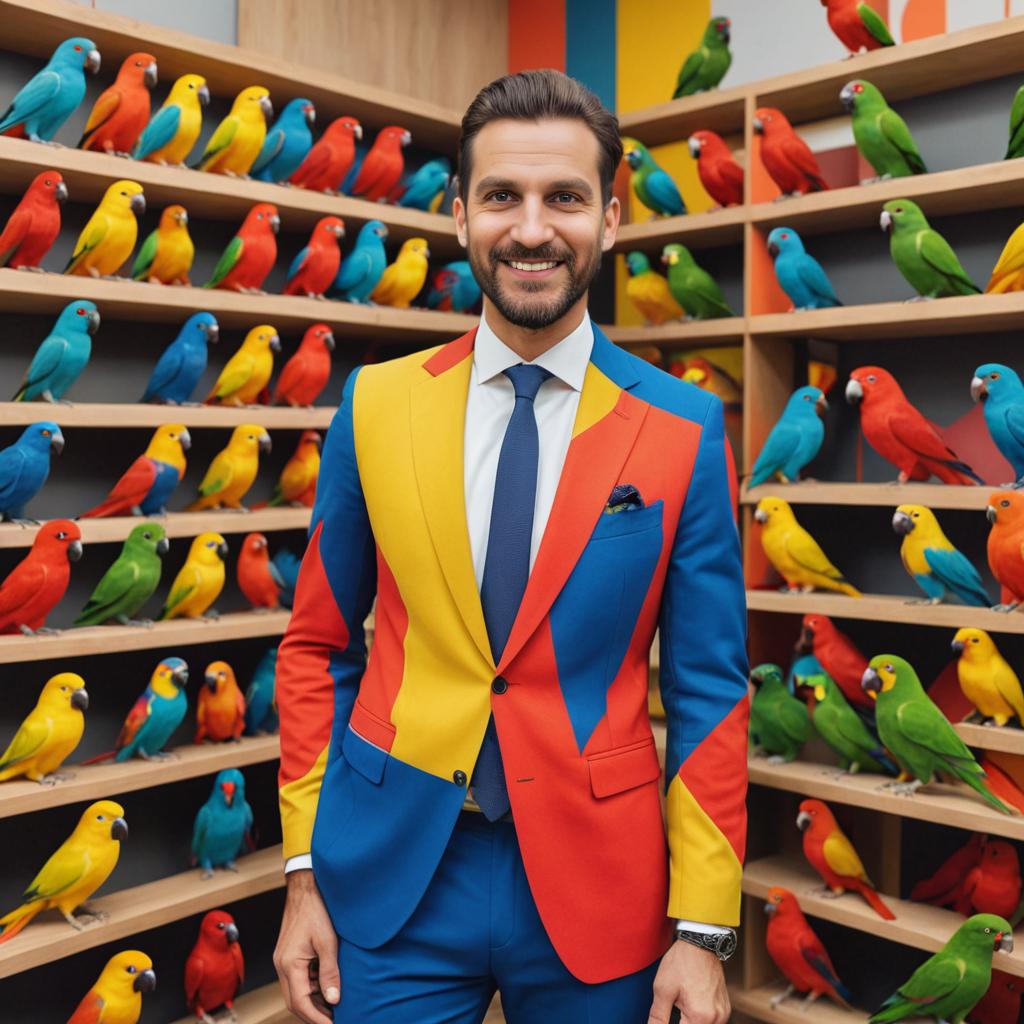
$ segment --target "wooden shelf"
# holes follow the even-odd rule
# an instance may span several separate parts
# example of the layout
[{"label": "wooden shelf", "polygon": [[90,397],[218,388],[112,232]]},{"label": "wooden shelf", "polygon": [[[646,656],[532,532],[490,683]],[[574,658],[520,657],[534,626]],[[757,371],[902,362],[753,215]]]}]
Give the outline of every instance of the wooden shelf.
[{"label": "wooden shelf", "polygon": [[618,344],[626,347],[638,345],[674,345],[692,348],[738,345],[742,343],[744,331],[744,317],[733,317],[708,320],[674,321],[656,326],[643,326],[631,327],[610,325],[602,327],[610,339]]},{"label": "wooden shelf", "polygon": [[745,102],[750,92],[750,86],[740,86],[701,93],[628,112],[618,114],[620,132],[623,137],[634,137],[650,146],[686,140],[692,132],[704,129],[712,130],[723,135],[743,133]]},{"label": "wooden shelf", "polygon": [[156,623],[150,628],[126,626],[101,626],[66,629],[54,635],[27,637],[20,635],[0,635],[0,665],[49,659],[78,657],[118,652],[155,649],[223,642],[229,640],[282,636],[291,612],[279,611],[261,613],[250,611],[224,614],[217,619],[178,619]]},{"label": "wooden shelf", "polygon": [[666,244],[678,242],[695,249],[743,244],[743,226],[747,218],[747,207],[738,206],[704,212],[630,223],[620,226],[613,252],[625,252],[636,249],[647,251],[660,250]]},{"label": "wooden shelf", "polygon": [[766,496],[780,497],[795,505],[831,505],[894,508],[900,504],[909,503],[922,504],[934,509],[965,510],[983,512],[993,491],[999,488],[992,486],[958,486],[941,484],[915,483],[905,484],[807,481],[794,484],[766,483],[750,489],[745,483],[741,487],[741,503],[755,505]]},{"label": "wooden shelf", "polygon": [[881,812],[1019,840],[1024,839],[1024,816],[1003,814],[988,805],[970,789],[936,784],[910,797],[897,795],[880,787],[889,780],[879,775],[838,775],[838,767],[797,760],[788,764],[770,765],[765,758],[751,757],[748,762],[750,783],[828,801],[866,808]]},{"label": "wooden shelf", "polygon": [[203,220],[230,221],[239,225],[252,206],[260,202],[275,203],[281,217],[283,230],[307,234],[321,217],[333,214],[346,221],[345,253],[353,246],[360,224],[375,218],[387,224],[390,243],[399,243],[412,236],[426,237],[435,258],[455,258],[462,252],[451,216],[275,184],[131,160],[98,152],[44,146],[21,139],[0,137],[0,191],[20,195],[38,172],[53,168],[64,176],[71,200],[95,206],[111,182],[122,177],[137,181],[143,186],[149,210],[159,210],[172,203],[184,204],[193,223]]},{"label": "wooden shelf", "polygon": [[242,737],[241,742],[179,746],[173,749],[177,759],[147,761],[136,759],[121,763],[111,762],[86,766],[67,764],[61,769],[75,776],[54,786],[45,786],[22,779],[0,783],[0,817],[7,817],[74,803],[102,799],[123,793],[172,783],[215,773],[226,768],[237,768],[275,760],[280,756],[278,735]]},{"label": "wooden shelf", "polygon": [[773,1009],[770,1000],[785,990],[786,984],[781,981],[748,990],[735,986],[729,986],[730,999],[733,1009],[761,1021],[772,1022],[779,1024],[806,1024],[813,1017],[814,1024],[867,1024],[869,1014],[860,1010],[848,1011],[824,997],[815,1002],[811,1011],[801,1011],[803,996],[795,994]]},{"label": "wooden shelf", "polygon": [[747,611],[753,611],[800,615],[815,613],[831,617],[930,626],[954,630],[965,627],[975,627],[996,633],[1024,634],[1024,613],[999,613],[990,609],[957,605],[917,605],[905,603],[913,596],[869,595],[859,599],[830,593],[790,594],[769,590],[747,590]]},{"label": "wooden shelf", "polygon": [[960,722],[953,725],[961,739],[969,746],[978,749],[996,751],[1024,756],[1024,729],[1011,726],[1002,727],[986,726],[970,723]]},{"label": "wooden shelf", "polygon": [[[21,934],[0,947],[0,979],[143,931],[284,886],[284,876],[281,846],[276,846],[239,857],[237,873],[218,869],[212,878],[201,881],[198,867],[152,882],[114,892],[90,901],[90,905],[110,915],[108,919],[88,925],[81,931],[76,931],[55,911],[46,911],[29,924]],[[129,835],[121,856],[131,856]],[[110,878],[116,882],[117,867]]]},{"label": "wooden shelf", "polygon": [[[77,520],[82,532],[82,544],[123,542],[137,524],[150,519],[163,525],[169,538],[194,537],[203,532],[214,531],[224,534],[308,529],[311,513],[309,508],[288,508],[257,509],[246,514],[229,511],[175,512],[163,517],[126,517],[94,518]],[[1,523],[0,528],[0,548],[28,547],[32,544],[38,531],[36,527],[23,528],[15,524]]]},{"label": "wooden shelf", "polygon": [[[882,898],[896,916],[894,921],[885,921],[857,894],[847,893],[837,898],[826,897],[821,879],[808,864],[783,857],[770,857],[747,864],[744,871],[743,892],[759,899],[766,898],[770,886],[777,885],[794,891],[803,913],[862,931],[884,939],[933,953],[941,949],[966,918],[954,911],[898,898],[882,893]],[[996,955],[993,962],[995,966],[1009,974],[1024,976],[1024,950],[1019,947],[1013,953]]]},{"label": "wooden shelf", "polygon": [[182,422],[189,428],[230,428],[256,420],[268,430],[325,430],[329,427],[337,406],[319,406],[312,408],[293,408],[285,406],[246,407],[240,408],[209,406],[172,406],[156,404],[78,403],[71,405],[30,402],[0,402],[0,424],[6,426],[27,425],[46,418],[63,427],[105,428],[110,427],[156,427],[169,422]]},{"label": "wooden shelf", "polygon": [[[238,1021],[242,1024],[289,1024],[300,1020],[286,1009],[280,986],[276,981],[248,992],[244,991],[233,1001]],[[196,1016],[191,1015],[178,1019],[174,1024],[196,1024]]]},{"label": "wooden shelf", "polygon": [[254,68],[259,68],[259,82],[269,89],[276,110],[280,110],[288,99],[302,95],[316,104],[319,125],[325,125],[337,116],[350,115],[373,128],[400,121],[412,134],[414,142],[450,154],[456,150],[461,114],[411,96],[395,93],[259,52],[225,44],[63,0],[0,0],[0,15],[7,40],[17,40],[17,51],[45,60],[58,43],[70,36],[87,34],[102,53],[105,80],[126,56],[143,48],[156,55],[160,69],[160,94],[179,74],[201,73],[207,80],[211,94],[228,100],[253,82]]}]

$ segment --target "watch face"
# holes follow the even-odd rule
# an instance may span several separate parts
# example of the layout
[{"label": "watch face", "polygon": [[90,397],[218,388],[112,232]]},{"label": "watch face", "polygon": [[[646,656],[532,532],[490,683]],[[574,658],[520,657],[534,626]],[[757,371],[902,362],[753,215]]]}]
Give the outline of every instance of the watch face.
[{"label": "watch face", "polygon": [[728,958],[735,952],[737,945],[737,939],[735,931],[731,931],[720,936],[718,944],[718,954],[723,960]]}]

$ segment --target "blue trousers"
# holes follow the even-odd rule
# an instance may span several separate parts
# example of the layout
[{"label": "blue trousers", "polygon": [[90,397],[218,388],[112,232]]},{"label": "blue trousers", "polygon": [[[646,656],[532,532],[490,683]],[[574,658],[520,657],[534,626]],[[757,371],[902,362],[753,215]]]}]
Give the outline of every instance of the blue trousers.
[{"label": "blue trousers", "polygon": [[462,811],[437,871],[419,906],[397,936],[381,947],[367,950],[339,938],[341,998],[333,1013],[336,1024],[480,1024],[497,988],[500,992],[507,1024],[646,1024],[658,961],[632,975],[598,984],[581,983],[564,967],[547,937],[530,892],[512,822],[489,823],[481,813]]}]

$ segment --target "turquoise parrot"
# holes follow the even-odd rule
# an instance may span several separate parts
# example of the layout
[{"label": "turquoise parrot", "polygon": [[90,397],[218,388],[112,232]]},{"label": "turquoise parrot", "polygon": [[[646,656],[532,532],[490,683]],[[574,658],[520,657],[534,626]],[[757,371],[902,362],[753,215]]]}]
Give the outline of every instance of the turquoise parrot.
[{"label": "turquoise parrot", "polygon": [[749,482],[751,488],[774,478],[788,483],[797,481],[801,470],[818,455],[824,438],[823,416],[828,407],[824,394],[818,387],[805,386],[798,389],[790,396],[783,412],[770,431],[755,462]]},{"label": "turquoise parrot", "polygon": [[626,288],[627,296],[649,325],[659,325],[669,320],[680,319],[686,314],[673,295],[666,279],[651,268],[648,256],[639,250],[627,253],[626,262],[628,277]]},{"label": "turquoise parrot", "polygon": [[200,134],[202,123],[202,108],[209,103],[210,94],[204,77],[194,74],[187,74],[180,77],[174,82],[166,100],[147,125],[133,151],[134,159],[158,163],[182,166]]},{"label": "turquoise parrot", "polygon": [[333,289],[346,301],[368,304],[372,293],[380,280],[387,266],[385,243],[388,237],[388,228],[380,220],[372,220],[365,223],[359,232],[354,249],[342,259]]},{"label": "turquoise parrot", "polygon": [[446,156],[428,161],[421,166],[410,176],[408,181],[400,185],[396,190],[400,194],[396,206],[429,211],[435,210],[451,180],[451,162]]},{"label": "turquoise parrot", "polygon": [[275,690],[276,667],[278,650],[276,646],[268,649],[258,662],[245,693],[245,735],[256,735],[276,732],[278,726],[278,718],[276,709]]},{"label": "turquoise parrot", "polygon": [[235,1017],[233,1001],[244,979],[244,960],[239,941],[239,932],[232,916],[223,910],[214,910],[207,913],[202,920],[197,940],[185,963],[185,994],[189,1007],[201,1022],[214,1021],[209,1012],[223,1006],[228,1010],[231,1020]]},{"label": "turquoise parrot", "polygon": [[1013,467],[1016,481],[1024,481],[1024,384],[1015,370],[999,363],[986,363],[976,368],[970,386],[971,397],[976,402],[981,402],[987,428],[994,443],[1001,453]]},{"label": "turquoise parrot", "polygon": [[197,511],[209,508],[225,508],[243,509],[242,499],[257,477],[260,453],[267,454],[272,450],[269,434],[257,424],[243,424],[235,428],[226,447],[215,456],[198,488],[199,498],[189,506],[188,511]]},{"label": "turquoise parrot", "polygon": [[822,4],[827,7],[827,18],[829,26],[837,37],[850,51],[852,56],[863,50],[869,51],[883,47],[896,45],[883,17],[865,0],[821,0]]},{"label": "turquoise parrot", "polygon": [[226,661],[214,661],[207,666],[204,677],[204,686],[199,693],[196,712],[197,726],[194,742],[198,744],[208,740],[216,742],[238,741],[244,729],[245,709],[245,698],[238,684],[232,667]]},{"label": "turquoise parrot", "polygon": [[700,267],[688,249],[679,243],[672,243],[663,248],[660,261],[667,266],[667,277],[670,290],[677,301],[684,309],[688,318],[699,320],[730,317],[735,315],[726,301],[718,285],[707,271]]},{"label": "turquoise parrot", "polygon": [[885,203],[880,218],[880,225],[883,231],[890,234],[890,251],[894,264],[922,298],[936,298],[946,296],[980,294],[982,290],[971,281],[949,243],[929,225],[919,205],[907,199],[896,199]]},{"label": "turquoise parrot", "polygon": [[155,991],[156,977],[151,958],[141,951],[128,950],[116,954],[110,958],[96,982],[83,998],[67,1024],[136,1024],[141,1014],[143,993]]},{"label": "turquoise parrot", "polygon": [[[115,801],[101,800],[93,803],[84,810],[73,832],[49,858],[25,891],[20,905],[0,919],[0,943],[8,941],[18,934],[37,914],[48,909],[57,909],[75,930],[80,931],[86,926],[74,913],[105,882],[118,862],[121,843],[127,837],[128,831],[123,808]],[[96,917],[86,909],[81,916]]]},{"label": "turquoise parrot", "polygon": [[645,146],[636,140],[628,140],[625,145],[625,158],[631,170],[630,183],[635,194],[642,204],[656,214],[663,216],[673,216],[685,214],[687,210],[678,187],[669,174],[660,167]]},{"label": "turquoise parrot", "polygon": [[115,277],[130,255],[136,243],[138,232],[137,218],[145,212],[146,206],[142,185],[132,180],[119,180],[110,185],[79,236],[72,254],[64,270],[64,274],[97,277]]},{"label": "turquoise parrot", "polygon": [[889,107],[881,91],[870,82],[860,79],[846,83],[840,93],[840,102],[851,117],[852,128],[857,148],[882,179],[927,173],[927,169],[920,155],[905,121]]},{"label": "turquoise parrot", "polygon": [[790,762],[797,757],[812,732],[807,707],[789,692],[779,666],[765,662],[751,670],[750,679],[755,691],[750,707],[749,737],[751,745],[766,752],[772,763]]},{"label": "turquoise parrot", "polygon": [[1009,138],[1006,153],[1004,159],[1014,159],[1024,155],[1024,85],[1021,85],[1015,94],[1011,108],[1009,126]]},{"label": "turquoise parrot", "polygon": [[205,532],[193,539],[186,561],[171,587],[159,619],[166,620],[182,617],[194,618],[198,617],[215,618],[217,614],[212,606],[223,589],[225,578],[225,563],[228,553],[227,543],[219,533]]},{"label": "turquoise parrot", "polygon": [[211,794],[199,811],[195,819],[191,847],[194,862],[202,868],[201,879],[212,878],[214,866],[233,871],[238,871],[235,859],[254,843],[251,836],[253,813],[245,797],[245,779],[238,769],[224,769],[217,774]]},{"label": "turquoise parrot", "polygon": [[40,398],[51,403],[59,401],[85,368],[91,356],[91,338],[99,329],[100,315],[95,304],[89,300],[79,299],[68,304],[61,312],[46,338],[42,341],[31,362],[14,397],[13,401],[32,401]]},{"label": "turquoise parrot", "polygon": [[403,127],[394,125],[381,128],[364,158],[349,191],[351,195],[361,197],[373,203],[386,199],[399,182],[404,168],[403,148],[411,144],[411,133]]},{"label": "turquoise parrot", "polygon": [[676,99],[716,88],[720,83],[731,65],[732,57],[729,49],[731,22],[728,17],[715,17],[710,20],[702,37],[700,46],[687,56],[678,74],[672,98]]},{"label": "turquoise parrot", "polygon": [[268,129],[262,147],[251,169],[252,178],[269,182],[281,182],[287,180],[297,170],[313,143],[312,130],[315,120],[315,107],[311,100],[296,97],[288,102],[272,127]]},{"label": "turquoise parrot", "polygon": [[85,70],[97,73],[100,67],[100,54],[92,40],[84,37],[72,37],[59,44],[47,64],[28,81],[15,96],[11,104],[0,118],[0,134],[27,139],[35,142],[52,141],[57,131],[80,104],[86,92]]},{"label": "turquoise parrot", "polygon": [[959,780],[974,790],[990,805],[1006,815],[1014,812],[994,795],[984,781],[986,774],[939,708],[926,693],[913,667],[905,660],[895,655],[881,654],[872,658],[861,682],[864,690],[876,698],[876,722],[880,739],[901,767],[902,792],[910,794],[933,781],[938,771]]},{"label": "turquoise parrot", "polygon": [[51,454],[60,455],[64,446],[64,437],[59,427],[54,421],[41,421],[27,426],[16,442],[0,451],[0,521],[31,522],[25,516],[25,506],[44,486],[50,474]]},{"label": "turquoise parrot", "polygon": [[428,308],[465,313],[474,309],[480,301],[482,293],[468,261],[459,260],[448,263],[434,274],[431,289],[427,298]]},{"label": "turquoise parrot", "polygon": [[961,690],[975,709],[969,719],[1004,727],[1014,717],[1020,725],[1024,725],[1024,692],[1017,674],[1000,652],[992,638],[986,631],[976,628],[961,628],[956,633],[951,645],[953,653],[958,656],[957,669]]},{"label": "turquoise parrot", "polygon": [[1013,949],[1012,928],[1006,920],[995,915],[979,914],[967,919],[956,931],[941,950],[923,963],[882,1005],[869,1019],[872,1024],[881,1024],[926,1016],[948,1024],[962,1024],[975,1005],[982,999],[991,982],[993,951],[1010,953]]},{"label": "turquoise parrot", "polygon": [[54,170],[46,170],[37,174],[10,215],[0,235],[0,265],[16,269],[41,270],[40,263],[59,235],[61,224],[61,205],[68,199],[68,190],[61,174]]},{"label": "turquoise parrot", "polygon": [[340,117],[330,123],[319,140],[314,144],[301,163],[288,180],[291,184],[308,189],[332,194],[338,192],[343,181],[352,167],[356,157],[356,141],[362,139],[363,131],[358,121],[350,117]]},{"label": "turquoise parrot", "polygon": [[233,290],[245,293],[261,293],[263,283],[273,267],[277,257],[277,243],[276,236],[280,228],[280,218],[276,207],[269,203],[257,203],[250,210],[236,234],[220,256],[210,279],[202,287]]},{"label": "turquoise parrot", "polygon": [[422,289],[427,277],[430,252],[427,240],[417,237],[408,239],[404,242],[394,262],[387,266],[369,297],[372,302],[397,308],[409,308],[413,300]]},{"label": "turquoise parrot", "polygon": [[150,111],[150,90],[157,84],[158,71],[156,58],[146,52],[137,52],[129,55],[123,62],[113,84],[101,93],[94,104],[78,144],[80,149],[101,151],[126,157],[130,155],[149,119]]},{"label": "turquoise parrot", "polygon": [[194,259],[195,247],[188,230],[188,215],[184,206],[174,204],[163,209],[158,227],[145,239],[132,266],[131,275],[134,280],[143,280],[152,283],[190,285],[189,273]]},{"label": "turquoise parrot", "polygon": [[78,626],[100,625],[112,621],[128,626],[152,626],[151,620],[134,618],[155,591],[159,583],[162,571],[162,556],[170,549],[164,528],[155,522],[144,522],[135,527],[125,541],[121,552],[100,580],[74,624]]},{"label": "turquoise parrot", "polygon": [[192,166],[198,170],[238,177],[247,177],[261,150],[266,137],[268,123],[273,116],[273,109],[267,89],[261,86],[251,86],[242,90],[236,97],[230,111],[210,137],[199,160]]},{"label": "turquoise parrot", "polygon": [[45,683],[35,706],[22,722],[0,759],[0,782],[21,777],[45,785],[51,785],[63,779],[57,770],[77,746],[84,731],[84,713],[88,707],[88,696],[83,678],[76,673],[62,672],[53,676]]},{"label": "turquoise parrot", "polygon": [[780,286],[793,303],[793,309],[813,309],[842,306],[825,271],[817,259],[807,253],[802,238],[790,227],[775,227],[767,237],[767,249],[774,262],[775,275]]},{"label": "turquoise parrot", "polygon": [[950,591],[965,604],[988,608],[992,603],[977,570],[944,534],[933,512],[925,506],[905,504],[897,507],[892,520],[893,531],[902,537],[900,556],[907,573],[917,582],[926,595],[926,600],[911,603],[939,604]]}]

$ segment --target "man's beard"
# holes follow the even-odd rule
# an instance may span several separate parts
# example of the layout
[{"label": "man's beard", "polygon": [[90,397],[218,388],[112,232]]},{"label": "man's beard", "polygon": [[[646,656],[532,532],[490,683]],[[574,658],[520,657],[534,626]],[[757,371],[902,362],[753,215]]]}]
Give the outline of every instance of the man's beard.
[{"label": "man's beard", "polygon": [[[508,249],[492,250],[488,255],[488,260],[485,264],[475,256],[471,241],[467,237],[467,255],[473,273],[483,292],[507,321],[518,327],[531,330],[540,330],[558,321],[586,294],[601,268],[602,252],[599,239],[593,258],[583,265],[579,265],[575,253],[570,250],[559,251],[547,245],[533,250],[515,246]],[[503,288],[499,280],[500,263],[512,260],[557,260],[563,264],[568,280],[560,292],[538,302],[511,298]],[[524,291],[541,292],[552,288],[547,281],[531,282],[525,279],[521,285]]]}]

